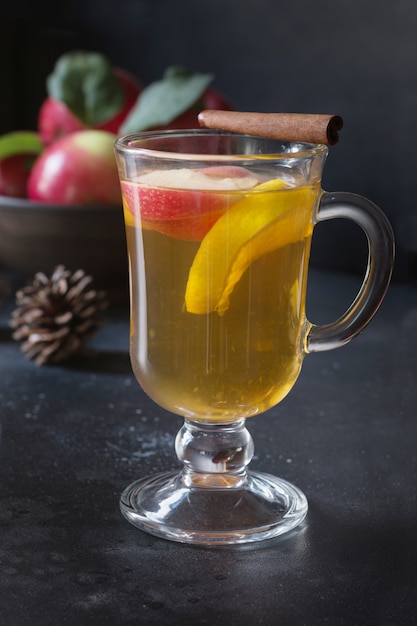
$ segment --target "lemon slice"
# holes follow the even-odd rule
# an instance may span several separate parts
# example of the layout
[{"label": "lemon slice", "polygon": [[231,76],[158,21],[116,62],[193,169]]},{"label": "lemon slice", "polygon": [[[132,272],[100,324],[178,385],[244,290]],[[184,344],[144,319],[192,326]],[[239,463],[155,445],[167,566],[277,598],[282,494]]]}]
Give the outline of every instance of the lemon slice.
[{"label": "lemon slice", "polygon": [[136,219],[134,214],[130,209],[128,204],[124,196],[122,195],[123,208],[125,224],[128,226],[132,226],[132,227],[136,226]]},{"label": "lemon slice", "polygon": [[196,314],[206,314],[216,310],[219,315],[224,315],[229,306],[229,298],[235,286],[249,265],[262,256],[278,248],[303,239],[312,229],[312,212],[318,192],[317,186],[289,188],[282,179],[274,179],[256,186],[251,194],[237,203],[226,213],[221,216],[203,239],[191,266],[185,293],[185,307],[188,312]]}]

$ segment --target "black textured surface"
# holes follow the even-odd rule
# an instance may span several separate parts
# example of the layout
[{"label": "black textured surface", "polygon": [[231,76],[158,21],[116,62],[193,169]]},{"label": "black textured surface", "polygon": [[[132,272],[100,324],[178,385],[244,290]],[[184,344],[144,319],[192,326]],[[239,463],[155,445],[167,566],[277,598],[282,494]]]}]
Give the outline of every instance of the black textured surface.
[{"label": "black textured surface", "polygon": [[[176,467],[173,439],[182,421],[165,413],[144,396],[132,375],[128,358],[128,319],[125,307],[114,311],[91,345],[96,352],[60,367],[37,367],[24,359],[7,329],[8,309],[3,309],[0,330],[0,391],[2,435],[0,446],[0,622],[5,626],[156,624],[323,626],[354,625],[403,626],[417,623],[415,592],[417,580],[417,291],[412,287],[393,285],[375,320],[359,338],[341,350],[308,356],[296,387],[280,406],[247,422],[255,442],[254,468],[281,475],[299,486],[308,496],[310,507],[306,523],[290,536],[245,548],[206,549],[158,540],[130,526],[119,513],[118,498],[125,485],[142,475]],[[313,322],[325,322],[340,313],[356,289],[357,277],[312,272],[309,311]]]}]

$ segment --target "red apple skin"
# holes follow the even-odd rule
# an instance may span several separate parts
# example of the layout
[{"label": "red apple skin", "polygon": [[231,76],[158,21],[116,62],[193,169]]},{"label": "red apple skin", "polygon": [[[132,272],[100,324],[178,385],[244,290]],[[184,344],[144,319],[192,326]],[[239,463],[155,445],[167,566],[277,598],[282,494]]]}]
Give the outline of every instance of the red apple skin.
[{"label": "red apple skin", "polygon": [[38,120],[38,128],[40,136],[45,145],[51,144],[52,142],[69,133],[85,129],[85,125],[78,119],[62,101],[56,100],[48,96],[43,102],[39,111]]},{"label": "red apple skin", "polygon": [[27,187],[27,197],[31,200],[64,205],[109,204],[121,205],[121,198],[120,185],[114,155],[113,146],[116,136],[106,131],[92,129],[79,131],[66,135],[49,146],[44,151],[35,162],[29,177]]},{"label": "red apple skin", "polygon": [[172,237],[185,240],[200,241],[209,230],[214,223],[226,209],[228,201],[228,194],[214,194],[192,190],[168,189],[149,187],[142,187],[122,182],[121,185],[124,199],[128,209],[134,216],[140,216],[143,227],[154,230]]},{"label": "red apple skin", "polygon": [[[136,218],[140,216],[142,226],[174,238],[193,241],[201,241],[224,211],[242,196],[238,193],[225,191],[224,193],[218,191],[213,193],[191,189],[181,189],[145,186],[122,181],[121,186],[126,208]],[[225,166],[213,166],[199,170],[212,177],[244,177],[250,174],[245,168]]]},{"label": "red apple skin", "polygon": [[26,189],[31,167],[35,158],[33,154],[18,154],[0,160],[0,195],[11,197],[20,197],[22,198],[26,196]]},{"label": "red apple skin", "polygon": [[[63,102],[47,97],[42,104],[38,116],[38,127],[40,136],[45,145],[48,145],[59,138],[67,134],[85,129],[88,127],[73,114],[71,110]],[[141,83],[134,77],[127,72],[119,68],[114,68],[113,73],[117,77],[123,88],[124,92],[124,102],[123,106],[117,114],[110,119],[98,124],[94,125],[93,128],[103,130],[117,134],[121,125],[135,103],[143,87]]]}]

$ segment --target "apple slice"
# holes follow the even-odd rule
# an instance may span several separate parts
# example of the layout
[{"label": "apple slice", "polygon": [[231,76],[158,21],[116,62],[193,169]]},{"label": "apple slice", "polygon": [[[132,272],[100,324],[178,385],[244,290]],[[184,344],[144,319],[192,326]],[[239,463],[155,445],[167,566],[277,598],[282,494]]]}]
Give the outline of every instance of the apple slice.
[{"label": "apple slice", "polygon": [[235,166],[214,166],[201,169],[154,170],[139,176],[135,182],[122,181],[121,184],[125,208],[131,215],[126,217],[126,223],[133,225],[140,216],[143,228],[152,229],[172,237],[185,240],[201,241],[217,220],[230,206],[242,198],[242,192],[252,188],[258,183],[258,179],[250,172],[244,168]]}]

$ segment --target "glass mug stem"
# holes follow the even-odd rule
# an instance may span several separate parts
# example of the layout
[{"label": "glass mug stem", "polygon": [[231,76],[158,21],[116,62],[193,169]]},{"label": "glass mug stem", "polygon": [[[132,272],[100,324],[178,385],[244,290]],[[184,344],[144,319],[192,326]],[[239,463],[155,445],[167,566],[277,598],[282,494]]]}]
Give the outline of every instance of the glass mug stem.
[{"label": "glass mug stem", "polygon": [[381,210],[372,202],[366,198],[355,194],[344,192],[330,193],[324,191],[316,218],[317,222],[340,218],[351,220],[361,227],[366,236],[368,244],[368,260],[365,275],[360,289],[354,301],[345,313],[333,323],[322,325],[312,325],[307,335],[305,348],[307,353],[329,350],[343,346],[354,338],[364,329],[374,316],[384,297],[390,281],[393,266],[394,250],[394,239],[391,225]]},{"label": "glass mug stem", "polygon": [[187,486],[206,487],[241,487],[246,478],[246,468],[253,457],[254,449],[253,441],[243,419],[229,424],[214,424],[195,422],[187,419],[177,435],[175,443],[175,447],[178,459],[183,463],[184,477],[184,482]]}]

